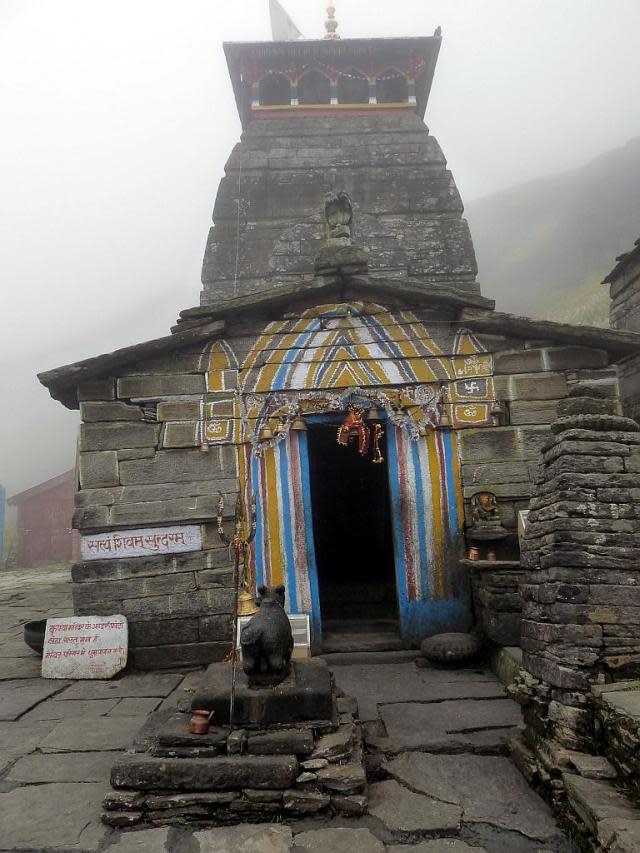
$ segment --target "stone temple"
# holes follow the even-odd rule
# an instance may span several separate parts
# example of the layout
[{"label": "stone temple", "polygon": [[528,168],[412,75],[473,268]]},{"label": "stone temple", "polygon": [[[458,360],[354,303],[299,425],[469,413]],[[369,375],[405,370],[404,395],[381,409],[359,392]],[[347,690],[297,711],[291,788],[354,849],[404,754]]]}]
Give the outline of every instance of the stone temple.
[{"label": "stone temple", "polygon": [[226,44],[225,51],[243,129],[218,190],[203,263],[201,305],[184,310],[168,336],[39,374],[53,398],[82,412],[74,525],[82,535],[82,559],[73,566],[73,596],[77,614],[125,614],[129,619],[132,663],[143,668],[197,665],[221,660],[230,651],[234,595],[231,557],[217,530],[237,526],[249,540],[243,590],[252,594],[257,584],[285,584],[288,613],[308,620],[312,653],[343,648],[402,648],[441,631],[466,631],[477,623],[489,640],[517,645],[521,628],[518,514],[527,509],[550,427],[562,405],[587,390],[613,418],[620,415],[617,365],[637,353],[640,335],[633,331],[577,327],[499,313],[480,290],[472,241],[456,185],[439,144],[423,123],[442,39],[439,34],[428,37]]}]

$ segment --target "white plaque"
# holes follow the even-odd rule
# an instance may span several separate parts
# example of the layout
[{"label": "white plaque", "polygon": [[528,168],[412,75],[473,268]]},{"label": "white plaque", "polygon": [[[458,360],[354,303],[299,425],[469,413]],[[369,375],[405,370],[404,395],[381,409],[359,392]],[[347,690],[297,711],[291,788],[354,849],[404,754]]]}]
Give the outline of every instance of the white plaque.
[{"label": "white plaque", "polygon": [[145,556],[201,550],[202,546],[201,529],[199,525],[182,525],[169,527],[117,531],[81,536],[81,552],[84,560],[106,559]]},{"label": "white plaque", "polygon": [[84,616],[48,619],[45,633],[42,662],[42,678],[79,679],[109,679],[126,667],[128,652],[128,629],[126,617],[121,615],[109,616]]}]

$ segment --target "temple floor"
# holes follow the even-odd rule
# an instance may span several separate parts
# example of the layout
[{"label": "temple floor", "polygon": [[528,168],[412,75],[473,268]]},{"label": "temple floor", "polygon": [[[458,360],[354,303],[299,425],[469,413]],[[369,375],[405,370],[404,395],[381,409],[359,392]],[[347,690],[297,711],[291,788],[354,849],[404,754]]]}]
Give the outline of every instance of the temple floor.
[{"label": "temple floor", "polygon": [[357,699],[367,747],[370,807],[366,817],[308,818],[279,823],[200,829],[162,827],[116,830],[100,823],[100,802],[108,789],[110,768],[151,712],[183,700],[201,673],[133,673],[109,682],[44,681],[39,677],[40,661],[22,642],[22,624],[30,619],[71,613],[66,571],[0,573],[0,851],[75,851],[121,853],[165,850],[180,853],[403,853],[481,853],[562,852],[577,849],[559,830],[547,805],[533,792],[507,756],[507,741],[521,724],[519,707],[507,697],[503,685],[485,669],[418,669],[406,654],[344,655],[332,665],[338,687]]}]

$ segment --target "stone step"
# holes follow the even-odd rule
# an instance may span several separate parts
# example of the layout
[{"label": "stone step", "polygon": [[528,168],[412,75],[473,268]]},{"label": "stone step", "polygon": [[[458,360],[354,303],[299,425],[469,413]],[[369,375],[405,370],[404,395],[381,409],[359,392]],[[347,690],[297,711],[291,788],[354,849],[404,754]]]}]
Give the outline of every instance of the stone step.
[{"label": "stone step", "polygon": [[323,652],[322,657],[331,668],[336,666],[392,664],[397,663],[405,663],[413,661],[418,656],[418,652],[414,650],[400,649],[402,650],[364,651],[339,652],[327,653]]},{"label": "stone step", "polygon": [[[592,779],[564,772],[562,777],[569,805],[583,822],[590,834],[596,838],[604,850],[614,849],[623,853],[638,850],[636,846],[621,845],[622,839],[615,836],[622,835],[632,839],[630,843],[634,845],[640,838],[640,810],[612,782],[602,779]],[[612,848],[611,844],[615,838],[619,845]]]},{"label": "stone step", "polygon": [[375,631],[352,632],[347,630],[346,632],[330,632],[323,635],[322,646],[323,654],[358,652],[377,652],[400,651],[405,647],[397,633],[386,631],[379,632]]},{"label": "stone step", "polygon": [[143,791],[157,790],[194,792],[239,790],[245,788],[259,789],[288,788],[294,785],[299,772],[299,761],[294,755],[240,755],[205,758],[159,758],[146,755],[128,754],[114,764],[111,773],[112,788]]}]

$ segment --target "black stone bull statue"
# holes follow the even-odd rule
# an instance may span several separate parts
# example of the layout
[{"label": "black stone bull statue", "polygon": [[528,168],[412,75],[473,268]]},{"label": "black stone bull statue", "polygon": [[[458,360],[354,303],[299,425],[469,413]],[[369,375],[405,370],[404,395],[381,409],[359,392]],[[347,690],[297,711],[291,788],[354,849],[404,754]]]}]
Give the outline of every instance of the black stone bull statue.
[{"label": "black stone bull statue", "polygon": [[270,588],[262,585],[257,588],[259,610],[241,630],[240,638],[243,660],[243,670],[247,674],[250,684],[257,686],[272,686],[278,684],[289,674],[291,657],[294,645],[290,622],[284,608],[285,600],[285,587],[281,585]]}]

